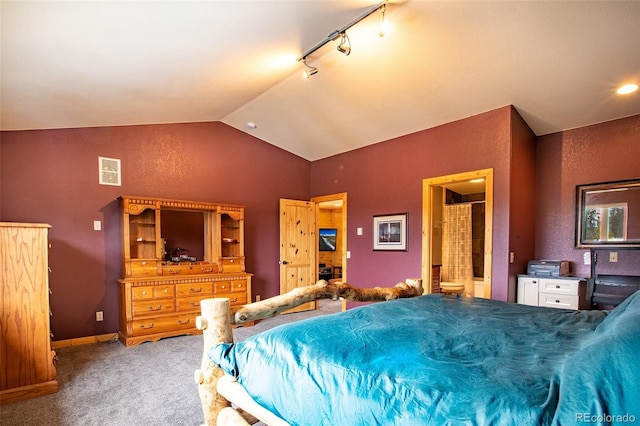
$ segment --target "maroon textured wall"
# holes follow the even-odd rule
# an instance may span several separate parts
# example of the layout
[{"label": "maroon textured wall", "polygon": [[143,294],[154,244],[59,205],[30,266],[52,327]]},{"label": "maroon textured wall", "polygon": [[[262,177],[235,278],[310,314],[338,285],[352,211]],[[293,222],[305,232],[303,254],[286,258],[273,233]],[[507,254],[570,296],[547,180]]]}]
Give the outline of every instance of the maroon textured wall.
[{"label": "maroon textured wall", "polygon": [[[422,245],[422,180],[429,178],[487,168],[494,168],[493,290],[493,297],[506,301],[508,290],[509,204],[510,154],[510,122],[511,106],[500,109],[318,161],[312,163],[312,196],[343,192],[348,192],[347,242],[351,257],[348,261],[348,281],[355,285],[366,287],[395,284],[409,277],[420,277]],[[408,252],[372,252],[372,215],[408,212]],[[355,235],[357,227],[363,227],[363,236]]]},{"label": "maroon textured wall", "polygon": [[[51,238],[52,325],[56,340],[102,334],[117,330],[117,288],[114,281],[121,276],[120,219],[116,198],[122,194],[246,204],[247,269],[254,273],[254,292],[266,297],[279,293],[278,245],[278,198],[301,199],[340,192],[348,192],[348,247],[352,255],[348,265],[349,281],[362,286],[387,285],[421,273],[422,179],[478,169],[494,167],[493,298],[510,299],[509,281],[522,270],[527,257],[571,260],[574,273],[588,276],[590,268],[582,265],[583,250],[574,250],[575,212],[575,185],[640,177],[640,116],[536,138],[535,171],[531,165],[531,135],[526,126],[510,106],[312,163],[302,159],[220,123],[205,123],[13,132],[2,132],[0,143],[0,220],[52,223]],[[371,223],[373,214],[409,212],[409,251],[405,252],[373,252]],[[123,187],[97,185],[97,156],[122,158]],[[639,274],[637,252],[621,252],[614,272]],[[529,256],[532,227],[529,213],[535,211],[535,256]],[[104,232],[92,231],[93,220],[104,220]],[[106,312],[103,324],[94,321],[97,309]],[[507,263],[510,249],[516,252],[515,264]],[[356,227],[363,227],[364,236],[356,236]]]},{"label": "maroon textured wall", "polygon": [[[310,162],[220,123],[193,123],[185,124],[9,132],[2,132],[1,197],[1,221],[43,222],[51,224],[50,237],[52,248],[50,252],[51,280],[52,329],[56,340],[110,333],[117,330],[118,309],[116,280],[121,277],[120,217],[117,196],[133,195],[240,204],[246,206],[246,246],[247,270],[254,273],[254,292],[266,297],[278,294],[279,197],[309,198]],[[122,159],[122,187],[98,185],[98,156]],[[93,231],[93,220],[103,220],[103,231]],[[95,322],[95,311],[104,311],[104,322]]]},{"label": "maroon textured wall", "polygon": [[535,135],[517,112],[513,109],[511,123],[512,140],[511,151],[510,202],[509,251],[514,253],[514,260],[509,267],[509,291],[508,300],[515,302],[516,298],[516,289],[517,275],[525,272],[528,261],[535,258],[535,222],[536,200],[535,196],[536,168],[536,140]]},{"label": "maroon textured wall", "polygon": [[[580,276],[590,276],[590,267],[583,264],[583,254],[589,250],[575,248],[576,185],[640,178],[640,115],[627,118],[545,136],[538,138],[537,149],[537,192],[536,257],[569,260],[574,274]],[[599,272],[611,271],[615,273],[640,275],[640,251],[620,251],[618,263],[609,265],[607,260],[599,262]]]}]

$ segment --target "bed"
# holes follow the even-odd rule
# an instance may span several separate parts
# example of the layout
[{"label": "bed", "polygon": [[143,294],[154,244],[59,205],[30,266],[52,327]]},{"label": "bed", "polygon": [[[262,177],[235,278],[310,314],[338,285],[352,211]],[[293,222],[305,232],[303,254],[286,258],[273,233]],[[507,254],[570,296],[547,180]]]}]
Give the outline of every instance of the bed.
[{"label": "bed", "polygon": [[[268,424],[317,425],[377,425],[460,424],[479,425],[613,423],[640,421],[640,292],[633,294],[612,311],[575,311],[527,306],[492,300],[443,295],[421,295],[414,282],[372,295],[343,283],[320,282],[313,287],[312,297],[346,297],[352,300],[388,300],[343,312],[284,325],[235,343],[229,336],[231,323],[253,318],[259,311],[268,316],[287,307],[287,296],[280,296],[276,302],[234,313],[229,321],[228,307],[222,306],[219,299],[211,299],[219,313],[211,313],[211,305],[202,304],[205,347],[201,369],[196,372],[206,421],[210,424],[247,424],[260,420]],[[294,303],[307,298],[297,295]]]}]

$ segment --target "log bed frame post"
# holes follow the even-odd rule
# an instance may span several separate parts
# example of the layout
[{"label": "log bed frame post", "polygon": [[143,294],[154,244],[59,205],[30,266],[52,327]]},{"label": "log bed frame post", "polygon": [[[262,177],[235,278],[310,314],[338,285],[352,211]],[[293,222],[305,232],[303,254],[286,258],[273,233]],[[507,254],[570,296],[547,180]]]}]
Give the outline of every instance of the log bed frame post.
[{"label": "log bed frame post", "polygon": [[221,343],[232,343],[233,339],[229,308],[231,301],[227,298],[217,298],[213,299],[206,299],[201,301],[201,309],[202,315],[196,318],[196,327],[203,331],[204,351],[200,369],[195,371],[194,377],[198,387],[206,425],[216,425],[218,413],[224,408],[232,406],[227,400],[217,393],[217,380],[224,375],[223,370],[209,360],[207,354],[209,349]]},{"label": "log bed frame post", "polygon": [[219,415],[224,411],[220,418],[224,418],[233,425],[246,425],[254,423],[258,420],[247,412],[231,413],[231,403],[218,393],[217,389],[218,381],[224,374],[221,368],[211,362],[207,356],[210,349],[221,343],[233,343],[232,326],[271,317],[307,302],[322,299],[337,300],[341,298],[351,301],[383,301],[418,296],[423,293],[422,280],[414,277],[392,287],[358,288],[342,282],[331,283],[323,280],[318,281],[315,285],[297,288],[287,293],[241,306],[234,312],[230,312],[230,301],[226,298],[205,299],[201,301],[201,316],[196,317],[196,327],[203,331],[204,349],[200,369],[195,371],[194,377],[198,387],[203,410],[205,424],[212,426],[217,424]]}]

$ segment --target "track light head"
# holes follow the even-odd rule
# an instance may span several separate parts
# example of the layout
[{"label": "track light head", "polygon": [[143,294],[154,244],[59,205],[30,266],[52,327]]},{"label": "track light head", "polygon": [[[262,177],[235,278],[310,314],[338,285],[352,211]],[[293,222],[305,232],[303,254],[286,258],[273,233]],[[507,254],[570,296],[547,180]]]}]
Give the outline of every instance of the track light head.
[{"label": "track light head", "polygon": [[303,73],[303,76],[307,79],[314,75],[318,73],[318,69],[315,67],[311,66],[307,64],[306,59],[303,58],[302,61],[306,68]]},{"label": "track light head", "polygon": [[317,68],[313,67],[309,70],[305,70],[303,74],[304,74],[304,77],[308,79],[309,78],[314,75],[317,74],[318,71]]},{"label": "track light head", "polygon": [[344,54],[347,56],[351,53],[351,50],[350,41],[346,33],[347,32],[342,32],[341,35],[341,41],[337,48],[338,51]]},{"label": "track light head", "polygon": [[339,45],[337,48],[338,51],[346,55],[347,56],[350,54],[351,50],[351,48],[347,46]]},{"label": "track light head", "polygon": [[389,25],[386,19],[385,18],[386,8],[386,4],[385,2],[379,9],[381,13],[380,19],[380,23],[379,36],[383,38],[385,34],[388,30]]}]

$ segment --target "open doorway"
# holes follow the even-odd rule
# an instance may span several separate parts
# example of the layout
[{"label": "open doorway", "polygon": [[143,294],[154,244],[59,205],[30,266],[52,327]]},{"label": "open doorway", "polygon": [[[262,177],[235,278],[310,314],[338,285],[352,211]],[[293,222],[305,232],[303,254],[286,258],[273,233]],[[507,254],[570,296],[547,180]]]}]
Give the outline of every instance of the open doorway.
[{"label": "open doorway", "polygon": [[[448,292],[486,298],[491,298],[492,232],[493,210],[493,169],[486,169],[427,179],[423,180],[423,263],[422,274],[425,293],[440,292]],[[467,234],[463,243],[454,242],[451,235],[457,233]],[[469,228],[460,233],[458,228],[463,223]],[[457,252],[457,246],[463,247],[465,251]],[[452,264],[460,260],[461,264]]]},{"label": "open doorway", "polygon": [[[346,255],[347,251],[347,193],[338,193],[311,198],[316,206],[316,221],[318,240],[316,258],[318,262],[318,279],[346,281],[347,271]],[[346,305],[343,300],[343,311]]]}]

